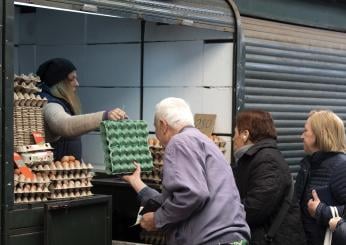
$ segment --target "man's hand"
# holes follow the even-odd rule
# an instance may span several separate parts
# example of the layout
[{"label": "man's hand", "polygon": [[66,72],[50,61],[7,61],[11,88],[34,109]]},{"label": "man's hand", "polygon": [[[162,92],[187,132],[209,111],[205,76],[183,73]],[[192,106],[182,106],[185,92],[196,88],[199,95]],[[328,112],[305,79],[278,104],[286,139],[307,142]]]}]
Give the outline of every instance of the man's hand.
[{"label": "man's hand", "polygon": [[157,229],[155,225],[154,214],[154,212],[149,212],[145,214],[144,214],[142,218],[140,223],[141,227],[147,231],[156,231]]},{"label": "man's hand", "polygon": [[146,185],[144,183],[141,179],[141,168],[139,163],[135,162],[136,169],[135,170],[132,174],[133,175],[125,175],[121,178],[124,180],[129,183],[132,187],[137,193],[141,191]]},{"label": "man's hand", "polygon": [[316,191],[314,190],[312,190],[312,199],[309,200],[307,205],[308,207],[308,211],[311,217],[315,217],[317,206],[319,205],[320,201],[320,200]]}]

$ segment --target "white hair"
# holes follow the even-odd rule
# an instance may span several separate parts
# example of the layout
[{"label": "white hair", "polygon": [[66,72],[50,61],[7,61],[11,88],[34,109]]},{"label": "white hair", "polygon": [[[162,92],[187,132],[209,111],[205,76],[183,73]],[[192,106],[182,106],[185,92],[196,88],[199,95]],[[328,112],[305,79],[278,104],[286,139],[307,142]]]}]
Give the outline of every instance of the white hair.
[{"label": "white hair", "polygon": [[175,129],[180,129],[181,127],[190,126],[194,126],[194,120],[193,115],[189,106],[184,100],[180,98],[170,97],[165,99],[164,99],[157,104],[155,108],[155,121],[161,119],[165,119],[168,124],[171,127]]}]

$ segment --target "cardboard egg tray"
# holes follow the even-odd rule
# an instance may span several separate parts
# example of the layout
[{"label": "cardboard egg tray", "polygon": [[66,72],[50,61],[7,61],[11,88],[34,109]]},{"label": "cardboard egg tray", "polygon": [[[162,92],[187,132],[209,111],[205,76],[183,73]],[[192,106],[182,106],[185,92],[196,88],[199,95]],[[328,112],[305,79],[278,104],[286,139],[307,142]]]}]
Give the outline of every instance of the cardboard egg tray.
[{"label": "cardboard egg tray", "polygon": [[146,122],[141,120],[133,121],[134,120],[113,121],[107,120],[109,121],[103,121],[100,126],[101,135],[105,156],[105,161],[106,169],[109,174],[125,174],[132,173],[135,169],[134,161],[140,163],[142,171],[145,172],[151,171],[153,167],[153,161],[147,143],[148,131]]},{"label": "cardboard egg tray", "polygon": [[40,77],[31,73],[28,75],[23,74],[19,75],[15,74],[14,77],[14,82],[19,82],[32,83],[36,85],[36,84],[41,82],[40,78],[38,78]]},{"label": "cardboard egg tray", "polygon": [[29,166],[41,165],[45,163],[49,163],[53,161],[53,152],[51,151],[44,151],[40,152],[25,152],[21,153],[21,156],[25,164]]},{"label": "cardboard egg tray", "polygon": [[33,93],[19,92],[15,92],[14,95],[14,105],[17,106],[24,106],[39,107],[43,107],[48,102],[46,98],[42,98],[40,95],[36,95]]},{"label": "cardboard egg tray", "polygon": [[58,190],[50,194],[49,199],[55,200],[62,199],[67,199],[83,197],[91,196],[94,194],[89,190],[91,189],[87,189],[81,190],[72,189],[70,190]]},{"label": "cardboard egg tray", "polygon": [[42,193],[37,193],[33,194],[34,193],[30,194],[20,195],[15,195],[15,199],[14,203],[16,204],[25,203],[30,203],[43,202],[48,200],[49,193],[45,193],[41,194]]},{"label": "cardboard egg tray", "polygon": [[13,127],[14,133],[14,146],[16,147],[26,145],[31,145],[35,144],[34,139],[31,133],[36,131],[40,132],[44,135],[44,122],[42,108],[38,107],[22,106],[14,106],[14,123]]},{"label": "cardboard egg tray", "polygon": [[226,142],[223,138],[216,135],[211,135],[209,138],[217,145],[223,154],[225,154],[226,150],[226,148],[225,150]]},{"label": "cardboard egg tray", "polygon": [[34,174],[32,179],[27,178],[22,174],[21,174],[16,171],[14,175],[14,185],[15,203],[29,203],[47,201],[50,192],[48,188],[51,183],[47,175],[41,174]]},{"label": "cardboard egg tray", "polygon": [[27,93],[30,94],[40,92],[43,90],[39,88],[33,83],[27,83],[23,81],[15,81],[14,84],[14,91],[17,92]]},{"label": "cardboard egg tray", "polygon": [[151,172],[147,173],[142,173],[141,178],[146,181],[152,182],[160,184],[162,180],[161,178],[162,174],[163,163],[164,149],[162,145],[160,144],[159,140],[154,137],[152,137],[148,139],[149,149],[153,159],[153,168]]}]

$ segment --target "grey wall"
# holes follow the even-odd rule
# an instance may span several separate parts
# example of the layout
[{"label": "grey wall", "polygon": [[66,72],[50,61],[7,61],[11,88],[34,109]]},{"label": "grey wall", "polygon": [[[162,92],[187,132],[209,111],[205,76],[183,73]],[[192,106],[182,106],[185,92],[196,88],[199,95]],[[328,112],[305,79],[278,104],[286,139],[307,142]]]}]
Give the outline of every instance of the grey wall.
[{"label": "grey wall", "polygon": [[[82,103],[84,112],[91,112],[118,107],[124,108],[132,119],[140,119],[140,21],[133,20],[85,15],[40,9],[29,13],[22,13],[18,7],[16,13],[16,28],[15,73],[30,73],[35,71],[40,63],[52,57],[64,57],[72,60],[77,67],[80,85],[79,93]],[[213,43],[204,41],[207,40],[230,39],[229,33],[180,26],[160,25],[147,22],[145,36],[144,63],[144,119],[148,122],[150,130],[154,131],[153,124],[154,105],[165,97],[172,96],[181,97],[187,100],[191,106],[193,113],[210,113],[217,114],[215,133],[231,133],[232,83],[232,42]],[[92,132],[83,136],[83,157],[85,161],[94,163],[102,169],[103,157],[102,146],[98,132]],[[230,137],[224,137],[228,142],[230,147]]]}]

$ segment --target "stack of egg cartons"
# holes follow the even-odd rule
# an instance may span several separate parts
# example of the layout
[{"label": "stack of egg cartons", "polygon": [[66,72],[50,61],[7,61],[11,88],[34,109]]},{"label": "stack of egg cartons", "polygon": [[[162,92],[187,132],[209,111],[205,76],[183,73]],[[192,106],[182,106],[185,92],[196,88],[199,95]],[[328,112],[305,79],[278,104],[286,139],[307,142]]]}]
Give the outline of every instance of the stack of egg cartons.
[{"label": "stack of egg cartons", "polygon": [[223,138],[216,135],[211,135],[209,138],[217,145],[222,153],[225,154],[226,150],[225,145],[226,147],[226,142]]},{"label": "stack of egg cartons", "polygon": [[[33,178],[27,178],[16,169],[14,175],[14,183],[15,203],[28,203],[46,201],[49,195],[49,191],[48,187],[50,183],[50,180],[47,171],[34,171]],[[14,149],[20,154],[24,163],[32,170],[38,169],[42,169],[47,170],[49,163],[53,161],[53,156],[52,147],[47,142],[46,144],[34,145],[19,146]]]},{"label": "stack of egg cartons", "polygon": [[146,173],[142,173],[142,179],[148,181],[160,184],[162,180],[161,180],[163,164],[164,149],[160,142],[157,138],[153,137],[152,137],[148,139],[149,148],[153,159],[153,170],[150,172]]},{"label": "stack of egg cartons", "polygon": [[109,174],[125,174],[132,173],[135,169],[134,161],[140,163],[142,172],[151,171],[153,166],[151,154],[150,154],[147,141],[148,134],[147,123],[141,120],[132,120],[112,121],[108,120],[102,122],[100,126],[101,136],[104,148],[106,169]]},{"label": "stack of egg cartons", "polygon": [[47,171],[49,171],[49,178],[51,181],[50,189],[51,193],[49,197],[51,199],[58,199],[75,198],[89,196],[93,195],[91,191],[92,183],[91,185],[91,180],[94,175],[92,171],[93,167],[90,163],[88,164],[79,161],[72,156],[65,156],[59,161],[53,162],[47,167]]},{"label": "stack of egg cartons", "polygon": [[18,146],[29,145],[35,144],[32,132],[38,131],[44,134],[44,124],[43,117],[42,108],[47,102],[47,98],[42,98],[38,95],[35,95],[35,93],[42,91],[36,86],[40,81],[39,77],[32,75],[27,76],[23,75],[19,76],[15,75],[14,84],[14,125],[13,123],[14,131],[14,147]]}]

